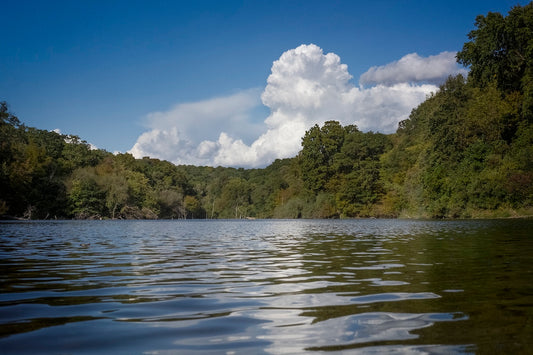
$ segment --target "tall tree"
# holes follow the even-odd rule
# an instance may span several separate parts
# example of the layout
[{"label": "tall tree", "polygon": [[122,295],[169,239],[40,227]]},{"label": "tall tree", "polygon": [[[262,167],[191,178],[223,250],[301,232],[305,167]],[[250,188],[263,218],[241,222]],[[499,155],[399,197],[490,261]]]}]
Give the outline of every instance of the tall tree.
[{"label": "tall tree", "polygon": [[470,41],[464,44],[462,51],[458,52],[457,57],[459,63],[470,67],[469,75],[476,85],[482,87],[495,80],[499,89],[506,93],[517,91],[524,95],[523,106],[523,114],[529,121],[533,121],[533,2],[523,6],[517,5],[510,10],[507,17],[495,12],[489,12],[486,16],[482,15],[477,16],[475,23],[476,29],[468,34]]},{"label": "tall tree", "polygon": [[321,129],[317,124],[306,132],[302,140],[302,149],[300,153],[300,161],[302,169],[303,178],[306,188],[314,192],[323,191],[334,172],[332,166],[334,157],[340,150],[344,142],[345,131],[338,121],[326,121]]}]

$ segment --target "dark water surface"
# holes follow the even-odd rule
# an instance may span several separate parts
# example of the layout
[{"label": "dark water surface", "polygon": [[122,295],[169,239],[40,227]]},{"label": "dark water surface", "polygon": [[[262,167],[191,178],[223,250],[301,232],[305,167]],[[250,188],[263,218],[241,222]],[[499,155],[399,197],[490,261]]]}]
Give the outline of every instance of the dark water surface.
[{"label": "dark water surface", "polygon": [[533,220],[462,221],[340,220],[258,220],[254,221],[48,221],[0,223],[0,353],[79,354],[89,353],[158,354],[190,353],[237,354],[338,352],[353,354],[458,354],[466,353],[505,354],[533,353]]}]

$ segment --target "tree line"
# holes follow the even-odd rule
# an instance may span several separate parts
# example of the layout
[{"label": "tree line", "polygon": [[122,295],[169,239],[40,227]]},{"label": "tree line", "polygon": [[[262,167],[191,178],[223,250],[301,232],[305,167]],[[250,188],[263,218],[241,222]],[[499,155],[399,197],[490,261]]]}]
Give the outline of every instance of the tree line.
[{"label": "tree line", "polygon": [[402,121],[394,134],[362,132],[354,125],[343,126],[334,120],[310,128],[302,139],[302,148],[296,157],[277,160],[264,169],[241,169],[218,167],[176,166],[168,162],[150,158],[136,159],[131,154],[116,154],[94,149],[79,137],[27,127],[9,111],[7,103],[0,102],[0,215],[30,219],[63,218],[97,219],[216,218],[342,218],[365,217],[461,218],[524,215],[533,215],[533,2],[525,6],[514,6],[506,17],[496,12],[478,16],[468,41],[457,55],[458,62],[470,68],[468,77],[452,76],[410,114],[408,120]]}]

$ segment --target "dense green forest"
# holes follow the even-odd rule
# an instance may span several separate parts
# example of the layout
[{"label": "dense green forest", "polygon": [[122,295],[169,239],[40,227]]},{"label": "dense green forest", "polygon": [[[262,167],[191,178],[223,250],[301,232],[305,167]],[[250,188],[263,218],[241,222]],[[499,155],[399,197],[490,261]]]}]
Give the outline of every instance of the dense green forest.
[{"label": "dense green forest", "polygon": [[364,217],[459,218],[502,217],[533,215],[533,3],[512,8],[507,17],[495,12],[478,16],[465,44],[457,56],[458,62],[469,68],[468,77],[450,77],[434,94],[412,111],[409,119],[401,122],[396,133],[387,135],[373,132],[362,132],[354,125],[344,127],[334,120],[311,127],[302,139],[302,149],[296,157],[276,161],[264,169],[240,169],[217,167],[176,166],[168,162],[150,158],[136,159],[129,154],[114,154],[101,150],[94,150],[79,137],[27,127],[9,111],[7,103],[0,102],[0,215],[27,219],[60,218],[150,218],[339,218]]}]

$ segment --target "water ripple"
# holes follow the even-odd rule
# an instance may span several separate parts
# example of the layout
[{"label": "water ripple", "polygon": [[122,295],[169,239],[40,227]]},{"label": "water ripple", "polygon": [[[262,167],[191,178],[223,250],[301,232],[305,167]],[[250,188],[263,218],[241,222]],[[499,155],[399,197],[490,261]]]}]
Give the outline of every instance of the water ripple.
[{"label": "water ripple", "polygon": [[[93,353],[97,352],[138,353],[294,353],[337,351],[357,354],[398,353],[473,353],[493,341],[481,333],[478,337],[466,336],[471,329],[483,328],[487,315],[496,315],[508,306],[512,312],[495,318],[511,321],[510,314],[530,316],[531,286],[525,283],[516,295],[517,303],[504,303],[499,308],[481,300],[491,296],[495,301],[511,279],[527,279],[522,270],[531,270],[530,259],[507,252],[507,263],[491,271],[507,272],[493,279],[502,280],[501,289],[488,289],[489,283],[481,281],[488,270],[476,265],[491,265],[479,257],[488,250],[468,237],[486,228],[484,223],[383,221],[168,221],[146,222],[134,221],[2,223],[0,231],[0,262],[3,272],[0,278],[0,347],[3,353]],[[522,244],[522,251],[532,251],[531,244]]]}]

